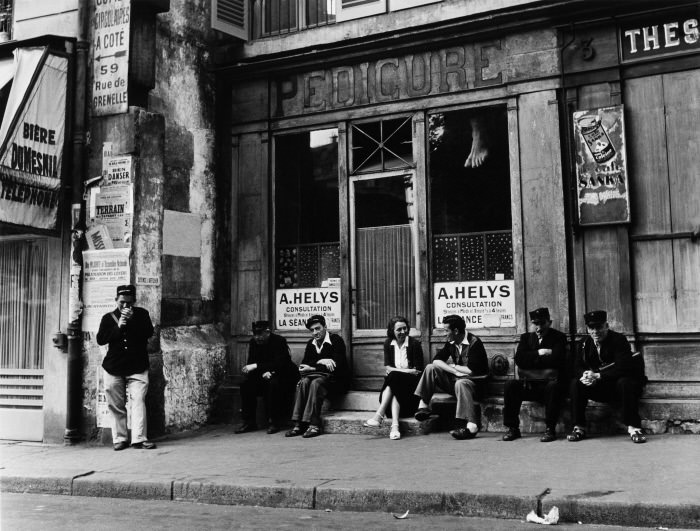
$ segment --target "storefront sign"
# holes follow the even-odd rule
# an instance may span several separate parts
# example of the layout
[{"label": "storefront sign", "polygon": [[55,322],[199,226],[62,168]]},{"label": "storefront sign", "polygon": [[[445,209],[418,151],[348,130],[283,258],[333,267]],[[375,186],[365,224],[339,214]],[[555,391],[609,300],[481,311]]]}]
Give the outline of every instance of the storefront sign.
[{"label": "storefront sign", "polygon": [[576,157],[578,217],[580,225],[595,225],[617,223],[626,223],[630,221],[628,177],[626,160],[623,105],[575,112],[574,121]]},{"label": "storefront sign", "polygon": [[130,263],[129,259],[130,249],[114,249],[109,250],[83,251],[83,299],[84,307],[83,311],[82,330],[89,332],[97,332],[103,315],[115,309],[116,305],[115,299],[116,289],[119,285],[130,284]]},{"label": "storefront sign", "polygon": [[133,212],[132,189],[131,185],[102,186],[95,198],[94,216],[94,224],[106,226],[113,248],[124,247],[129,247],[131,243]]},{"label": "storefront sign", "polygon": [[467,90],[504,83],[509,66],[506,48],[501,39],[452,47],[436,51],[386,58],[374,61],[310,72],[278,80],[274,86],[276,103],[275,113],[277,117],[339,109],[361,105],[385,102]]},{"label": "storefront sign", "polygon": [[95,0],[93,51],[93,63],[92,111],[95,116],[114,114],[126,112],[128,107],[128,77],[130,26],[130,0]]},{"label": "storefront sign", "polygon": [[620,27],[619,32],[622,61],[624,62],[660,56],[684,54],[700,50],[700,27],[698,15],[698,11],[694,10],[684,15],[676,13],[661,16],[657,16],[642,23],[637,22]]},{"label": "storefront sign", "polygon": [[313,315],[321,315],[325,317],[328,329],[341,330],[341,305],[340,288],[324,288],[282,289],[276,291],[276,317],[275,328],[282,330],[305,330],[305,321]]},{"label": "storefront sign", "polygon": [[14,76],[0,130],[0,221],[44,229],[52,229],[56,227],[60,190],[64,141],[67,80],[67,59],[49,54],[46,48],[17,49],[14,64]]},{"label": "storefront sign", "polygon": [[443,316],[455,314],[463,317],[468,328],[502,327],[515,327],[515,292],[513,280],[496,280],[494,281],[447,282],[434,284],[435,326],[441,328]]}]

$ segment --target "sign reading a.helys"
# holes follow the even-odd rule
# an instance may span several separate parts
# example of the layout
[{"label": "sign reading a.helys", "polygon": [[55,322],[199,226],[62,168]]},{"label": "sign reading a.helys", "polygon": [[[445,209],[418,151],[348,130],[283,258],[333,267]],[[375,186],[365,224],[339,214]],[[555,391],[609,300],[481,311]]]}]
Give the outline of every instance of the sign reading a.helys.
[{"label": "sign reading a.helys", "polygon": [[275,328],[283,330],[304,330],[306,320],[313,315],[320,315],[325,316],[327,327],[333,330],[341,330],[341,306],[340,289],[336,287],[323,287],[321,288],[282,289],[276,291],[276,319]]},{"label": "sign reading a.helys", "polygon": [[448,315],[456,314],[464,318],[467,327],[477,328],[496,327],[515,327],[515,307],[514,280],[495,280],[493,281],[443,282],[434,284],[435,326],[441,327],[443,318]]},{"label": "sign reading a.helys", "polygon": [[128,79],[130,24],[131,15],[130,8],[130,0],[95,0],[93,52],[93,65],[92,110],[94,115],[106,115],[126,112],[128,107]]}]

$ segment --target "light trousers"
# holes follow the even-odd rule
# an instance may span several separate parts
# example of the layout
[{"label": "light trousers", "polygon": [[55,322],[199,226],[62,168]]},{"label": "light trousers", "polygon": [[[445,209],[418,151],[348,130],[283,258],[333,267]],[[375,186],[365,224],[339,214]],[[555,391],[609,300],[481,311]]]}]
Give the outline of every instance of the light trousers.
[{"label": "light trousers", "polygon": [[112,418],[112,433],[113,443],[128,442],[126,398],[128,394],[131,417],[131,444],[147,441],[147,423],[145,399],[149,383],[148,370],[141,373],[124,376],[115,376],[104,371],[104,381],[108,407]]},{"label": "light trousers", "polygon": [[474,394],[476,389],[476,383],[472,380],[468,378],[458,378],[454,375],[432,365],[428,363],[414,393],[424,401],[429,404],[433,394],[439,390],[456,397],[457,403],[455,417],[470,422],[478,423],[475,410]]}]

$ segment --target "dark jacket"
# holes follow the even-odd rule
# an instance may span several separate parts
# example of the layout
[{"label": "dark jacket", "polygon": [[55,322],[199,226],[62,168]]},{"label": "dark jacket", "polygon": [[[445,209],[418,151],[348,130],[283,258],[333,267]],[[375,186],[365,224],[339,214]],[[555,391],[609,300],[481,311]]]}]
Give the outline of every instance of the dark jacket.
[{"label": "dark jacket", "polygon": [[574,378],[580,378],[585,370],[590,370],[600,373],[603,380],[615,380],[623,376],[633,376],[643,378],[633,363],[630,343],[623,334],[610,330],[601,344],[600,355],[591,336],[586,336],[580,344],[574,363]]},{"label": "dark jacket", "polygon": [[[468,332],[466,338],[468,345],[467,351],[462,354],[466,359],[466,365],[472,372],[472,376],[485,376],[489,374],[488,358],[483,344],[479,338]],[[433,360],[441,360],[449,364],[451,356],[455,362],[456,352],[455,345],[447,341],[440,351],[438,351]],[[461,365],[465,363],[455,363]]]},{"label": "dark jacket", "polygon": [[331,380],[338,385],[338,391],[345,391],[349,385],[350,374],[346,356],[346,347],[344,341],[339,335],[328,332],[332,346],[324,342],[320,352],[318,354],[312,339],[307,342],[301,364],[305,364],[314,367],[317,372],[329,373],[328,369],[323,365],[317,363],[319,359],[329,358],[334,360],[336,364],[336,368],[330,375]]},{"label": "dark jacket", "polygon": [[[566,381],[567,377],[566,372],[566,349],[567,339],[565,334],[555,329],[550,328],[544,336],[541,343],[538,342],[537,334],[534,332],[525,333],[521,335],[515,354],[515,362],[518,367],[522,369],[554,369],[558,370],[558,376],[557,380],[562,383]],[[552,354],[544,355],[539,355],[538,350],[542,348],[552,350]]]},{"label": "dark jacket", "polygon": [[[424,367],[424,360],[421,342],[409,336],[408,339],[408,344],[406,352],[409,366],[408,368],[423,371]],[[394,358],[395,350],[391,344],[394,339],[388,338],[384,343],[384,366],[396,367]]]},{"label": "dark jacket", "polygon": [[121,314],[118,308],[102,317],[96,339],[99,346],[108,344],[108,351],[101,366],[110,374],[116,376],[124,376],[145,372],[149,367],[149,359],[147,349],[147,341],[155,332],[148,311],[139,307],[133,307],[133,314],[126,326],[120,329],[118,324]]},{"label": "dark jacket", "polygon": [[292,360],[287,342],[284,337],[274,334],[270,334],[267,343],[259,344],[252,338],[250,338],[247,364],[257,364],[257,370],[261,375],[268,371],[274,373],[281,377],[286,378],[298,377],[298,369]]}]

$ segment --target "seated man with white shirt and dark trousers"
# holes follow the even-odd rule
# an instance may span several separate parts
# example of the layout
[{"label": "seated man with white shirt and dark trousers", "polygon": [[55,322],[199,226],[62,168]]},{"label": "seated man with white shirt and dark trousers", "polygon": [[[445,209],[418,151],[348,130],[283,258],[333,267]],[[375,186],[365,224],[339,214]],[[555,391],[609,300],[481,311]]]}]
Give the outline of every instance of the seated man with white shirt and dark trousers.
[{"label": "seated man with white shirt and dark trousers", "polygon": [[574,378],[571,382],[570,393],[574,429],[567,438],[572,442],[577,442],[586,438],[586,424],[585,411],[589,399],[602,402],[610,402],[617,401],[621,403],[623,419],[632,442],[637,443],[645,443],[646,439],[641,426],[641,419],[639,413],[639,403],[646,379],[640,357],[633,357],[630,344],[624,335],[610,329],[607,320],[607,313],[601,309],[584,314],[588,335],[583,339],[574,361]]},{"label": "seated man with white shirt and dark trousers", "polygon": [[292,419],[294,423],[294,427],[284,434],[287,438],[301,435],[305,438],[316,437],[322,433],[322,425],[321,412],[324,400],[326,396],[340,393],[346,390],[349,377],[349,370],[346,358],[346,349],[344,341],[339,335],[331,333],[327,330],[325,318],[320,315],[314,315],[307,320],[306,327],[312,333],[312,338],[307,343],[302,361],[299,366],[300,380],[297,385]]},{"label": "seated man with white shirt and dark trousers", "polygon": [[455,418],[455,428],[449,433],[457,440],[473,439],[477,434],[479,421],[476,417],[475,398],[482,393],[488,373],[488,359],[482,342],[477,336],[466,332],[466,324],[463,318],[457,315],[448,315],[443,318],[443,326],[447,333],[446,343],[433,359],[432,363],[427,365],[415,391],[420,400],[415,417],[418,421],[427,421],[432,414],[429,405],[433,394],[440,390],[457,398]]}]

